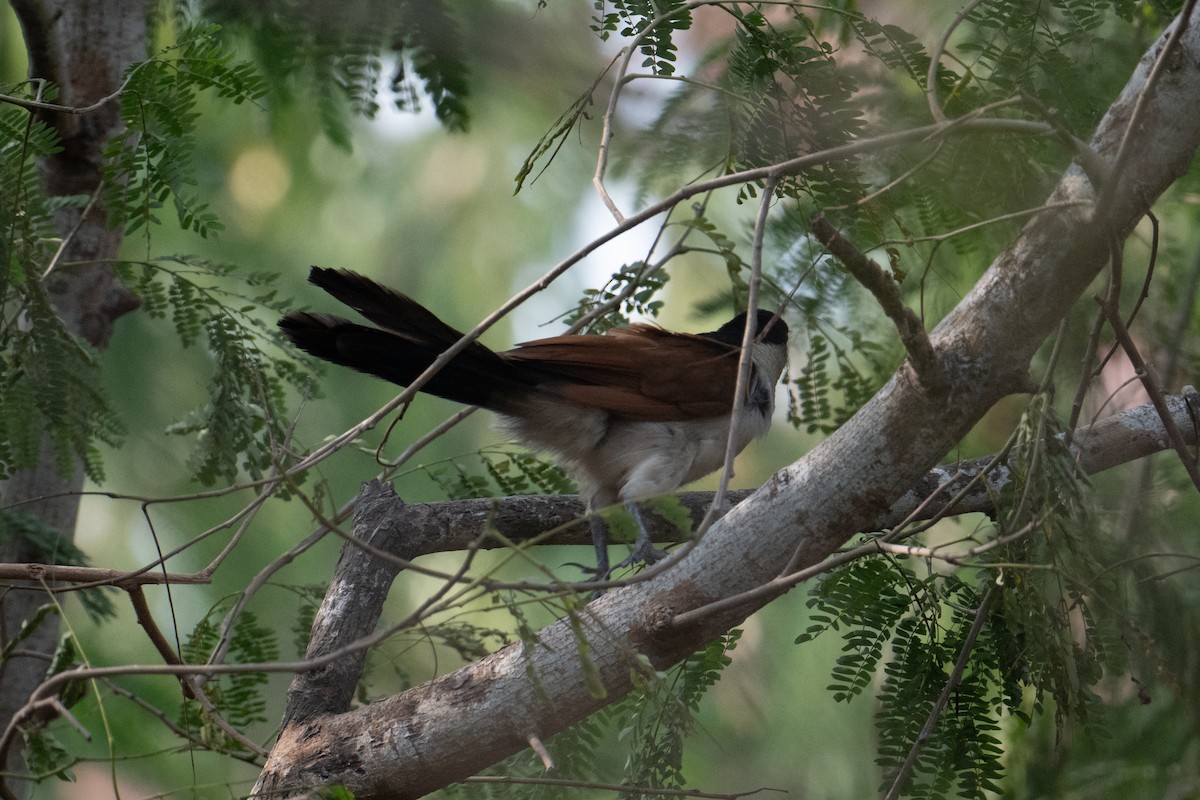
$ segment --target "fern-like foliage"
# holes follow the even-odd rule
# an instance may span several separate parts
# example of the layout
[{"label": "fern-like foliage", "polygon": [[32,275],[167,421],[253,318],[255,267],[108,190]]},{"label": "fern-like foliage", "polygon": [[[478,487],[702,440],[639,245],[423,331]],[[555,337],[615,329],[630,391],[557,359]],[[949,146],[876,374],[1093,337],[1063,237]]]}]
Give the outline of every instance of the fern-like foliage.
[{"label": "fern-like foliage", "polygon": [[1123,640],[1137,637],[1120,610],[1122,590],[1117,574],[1103,565],[1119,559],[1119,553],[1097,535],[1089,504],[1085,501],[1086,483],[1057,436],[1064,431],[1045,394],[1034,395],[1019,427],[1012,483],[999,498],[1001,511],[996,522],[1001,535],[1032,527],[1039,534],[1020,538],[1007,546],[1004,557],[1014,562],[1041,564],[1049,568],[1023,573],[1003,605],[1003,623],[1010,634],[1010,641],[1025,653],[1023,672],[1036,690],[1033,696],[1034,711],[1041,711],[1046,697],[1050,698],[1060,725],[1072,719],[1087,724],[1098,709],[1092,689],[1106,671],[1118,675],[1126,668],[1127,650]]},{"label": "fern-like foliage", "polygon": [[936,720],[931,730],[925,727],[936,701],[949,679],[948,668],[955,663],[974,619],[970,611],[981,604],[981,591],[954,575],[918,577],[912,570],[882,557],[858,561],[832,574],[817,587],[809,603],[814,609],[812,625],[796,641],[801,643],[829,630],[840,630],[846,643],[833,669],[831,690],[837,700],[849,701],[875,681],[881,661],[883,676],[877,715],[879,737],[878,760],[888,784],[915,747],[920,751],[906,784],[905,796],[982,798],[997,790],[1002,768],[997,708],[1001,698],[998,677],[1004,673],[1000,665],[978,654],[987,648],[980,645],[956,688],[952,707]]},{"label": "fern-like foliage", "polygon": [[[788,419],[790,423],[809,432],[831,433],[854,414],[878,390],[882,375],[882,363],[873,355],[883,348],[856,330],[844,329],[839,331],[848,341],[848,346],[838,345],[816,326],[809,340],[807,359],[796,374],[785,377],[789,400]],[[861,357],[867,357],[866,365]]]},{"label": "fern-like foliage", "polygon": [[[207,4],[203,14],[248,41],[271,90],[273,101],[288,104],[298,96],[313,97],[325,133],[332,141],[349,150],[351,143],[348,111],[371,118],[379,111],[379,91],[385,86],[394,104],[403,111],[419,108],[422,96],[427,97],[440,121],[451,130],[464,130],[469,122],[466,100],[470,91],[466,52],[450,3],[440,0],[405,0],[383,4],[364,1],[326,5],[288,0],[272,0],[260,3],[216,2]],[[389,59],[394,59],[394,70],[390,76],[384,74]]]},{"label": "fern-like foliage", "polygon": [[687,783],[682,768],[683,751],[686,738],[693,728],[693,715],[698,709],[700,700],[715,683],[732,660],[728,654],[735,646],[742,632],[736,630],[716,639],[664,676],[641,673],[644,681],[637,691],[621,703],[614,716],[621,728],[619,736],[630,744],[631,755],[623,782],[646,791],[632,791],[629,796],[645,800],[659,796],[654,789],[683,789]]},{"label": "fern-like foliage", "polygon": [[5,399],[0,411],[0,478],[7,477],[38,462],[43,430],[50,432],[49,440],[60,474],[70,475],[79,460],[88,476],[98,482],[105,477],[97,443],[116,444],[124,431],[99,387],[99,375],[95,352],[86,342],[67,331],[52,307],[40,279],[23,272],[9,285],[4,304],[6,325],[0,330],[0,393]]},{"label": "fern-like foliage", "polygon": [[[123,432],[99,386],[96,356],[91,346],[68,331],[54,311],[42,277],[54,253],[57,234],[53,219],[55,210],[85,205],[86,197],[46,197],[38,181],[36,159],[57,153],[61,148],[54,132],[22,109],[7,108],[0,111],[0,184],[6,188],[0,194],[0,398],[0,480],[33,465],[39,458],[43,430],[50,433],[50,444],[60,473],[71,474],[78,460],[92,479],[103,479],[103,469],[95,443],[116,443]],[[5,93],[29,97],[30,86],[5,87]]]},{"label": "fern-like foliage", "polygon": [[259,479],[274,466],[287,435],[286,398],[288,387],[307,393],[313,384],[309,369],[267,347],[279,338],[272,320],[292,306],[270,286],[278,276],[268,272],[236,277],[232,266],[184,255],[150,261],[119,264],[121,275],[142,300],[144,311],[153,318],[170,318],[176,335],[185,347],[204,343],[214,360],[208,401],[168,429],[169,434],[195,437],[195,445],[189,464],[198,480],[205,484],[234,480],[242,474]]},{"label": "fern-like foliage", "polygon": [[[1134,6],[1126,2],[1000,0],[975,5],[966,23],[958,28],[941,57],[935,77],[938,101],[949,118],[959,117],[989,106],[989,115],[1048,122],[1085,140],[1107,104],[1096,99],[1114,95],[1142,51],[1136,36],[1113,36],[1116,27],[1131,22]],[[905,176],[883,195],[840,221],[864,245],[874,238],[907,238],[942,235],[951,230],[1039,204],[1073,154],[1057,143],[1040,138],[986,135],[948,139],[938,144],[936,154],[927,145],[869,164],[881,170],[870,182],[882,186]],[[890,85],[871,100],[872,114],[886,131],[930,122],[925,105],[911,102],[913,90],[926,90],[930,53],[913,34],[896,25],[883,24],[851,8],[841,12],[848,31],[889,76]],[[967,264],[966,277],[978,272],[973,260],[980,251],[993,252],[1011,238],[1021,219],[950,239],[957,257],[932,258],[938,247],[900,249],[924,270],[935,270],[950,287],[950,300],[962,291],[954,282]],[[1171,8],[1147,7],[1139,24],[1175,13]]]},{"label": "fern-like foliage", "polygon": [[[243,730],[251,724],[266,722],[263,688],[267,681],[266,674],[247,671],[216,676],[205,683],[204,691],[222,717],[239,730]],[[233,623],[226,663],[266,663],[279,657],[275,631],[259,622],[253,612],[242,612]],[[218,752],[243,752],[243,746],[214,724],[195,700],[185,699],[181,707],[179,722],[192,740]],[[221,609],[215,608],[197,624],[181,649],[185,663],[203,663],[211,656],[219,638],[218,621]]]},{"label": "fern-like foliage", "polygon": [[[627,155],[638,167],[643,191],[655,186],[678,185],[680,174],[690,179],[704,173],[733,171],[771,164],[845,143],[863,130],[862,110],[852,98],[857,86],[851,74],[837,65],[831,47],[820,40],[812,21],[799,10],[789,9],[786,21],[778,24],[760,11],[726,7],[736,22],[735,35],[725,49],[712,52],[701,69],[709,73],[721,65],[716,82],[686,81],[662,107],[662,112],[637,140],[637,149]],[[860,194],[858,169],[847,160],[825,164],[799,177],[785,179],[778,190],[785,196],[816,198],[821,203],[843,202]],[[755,187],[744,187],[740,200],[755,195]]]},{"label": "fern-like foliage", "polygon": [[888,785],[914,748],[921,748],[904,788],[906,796],[980,798],[998,790],[1003,767],[999,734],[997,666],[981,657],[978,648],[954,689],[950,707],[936,720],[927,738],[921,738],[936,702],[947,684],[949,665],[955,664],[973,621],[971,611],[980,605],[982,592],[952,576],[944,580],[928,580],[921,588],[930,590],[927,604],[898,622],[892,644],[893,654],[885,666],[877,721],[879,734],[878,761]]},{"label": "fern-like foliage", "polygon": [[[615,782],[613,772],[620,770],[619,782],[628,787],[621,795],[644,800],[665,796],[658,790],[673,789],[675,794],[687,784],[681,767],[685,743],[694,726],[694,716],[702,700],[732,660],[729,654],[735,647],[742,631],[733,629],[664,674],[655,672],[647,664],[636,673],[638,688],[623,700],[603,709],[544,742],[555,766],[555,775],[582,782]],[[562,786],[536,786],[515,781],[510,784],[456,784],[441,790],[445,796],[470,800],[552,800],[562,796]],[[528,749],[484,771],[485,775],[538,778],[544,776],[545,768],[539,757]],[[615,736],[630,750],[630,758],[623,766],[608,763],[596,756]]]},{"label": "fern-like foliage", "polygon": [[858,695],[872,682],[884,649],[901,618],[910,612],[909,587],[919,583],[913,574],[884,559],[864,559],[835,572],[822,582],[808,603],[813,610],[810,627],[795,640],[797,644],[804,643],[829,630],[844,631],[845,646],[833,670],[833,683],[828,687],[837,701],[846,701]]},{"label": "fern-like foliage", "polygon": [[[504,448],[500,449],[484,449],[474,453],[419,467],[432,480],[436,483],[449,499],[462,499],[540,494],[566,494],[576,491],[574,482],[559,466],[517,449]],[[481,471],[475,471],[472,462],[476,462]]]},{"label": "fern-like foliage", "polygon": [[217,26],[207,25],[183,29],[177,41],[149,60],[132,67],[120,99],[122,117],[128,130],[112,138],[105,147],[104,204],[114,225],[125,225],[127,235],[157,220],[156,213],[161,206],[171,200],[181,227],[205,237],[223,228],[220,221],[195,191],[196,181],[193,155],[199,113],[196,107],[199,91],[209,91],[234,104],[256,100],[266,94],[266,84],[250,64],[238,60],[217,42]]},{"label": "fern-like foliage", "polygon": [[625,38],[638,38],[637,49],[644,57],[640,65],[656,75],[669,76],[674,75],[677,49],[673,33],[691,28],[691,11],[682,0],[594,0],[595,14],[592,19],[592,29],[603,40],[607,40],[614,32]]},{"label": "fern-like foliage", "polygon": [[[70,751],[59,739],[52,730],[53,726],[45,724],[45,720],[34,717],[22,729],[23,748],[22,755],[33,775],[52,776],[60,780],[75,782],[75,776],[70,767],[79,760],[78,754]],[[52,656],[46,675],[51,676],[80,667],[83,663],[77,642],[72,633],[62,638]],[[69,709],[86,697],[92,684],[88,681],[70,680],[58,692],[58,699],[62,706]],[[31,620],[23,626],[31,631],[37,629],[38,622]],[[14,643],[9,643],[7,650],[11,650]]]},{"label": "fern-like foliage", "polygon": [[[1126,640],[1132,637],[1120,610],[1119,585],[1111,570],[1104,569],[1084,498],[1084,487],[1070,455],[1056,438],[1062,431],[1045,395],[1035,395],[1020,427],[1013,458],[1013,479],[998,500],[1000,509],[992,535],[1006,544],[983,551],[975,574],[929,572],[923,576],[907,566],[882,556],[857,561],[828,575],[812,592],[812,623],[796,642],[805,642],[827,631],[839,631],[846,642],[833,668],[830,689],[838,700],[850,700],[877,682],[880,673],[877,758],[888,786],[914,752],[917,756],[903,785],[905,796],[984,798],[999,790],[1004,768],[1000,729],[1006,716],[1027,721],[1035,714],[1053,710],[1060,727],[1078,726],[1090,737],[1104,737],[1102,710],[1093,689],[1105,674],[1120,674],[1126,667]],[[999,593],[984,619],[964,670],[940,716],[930,716],[950,677],[948,670],[959,659],[986,592]],[[1082,529],[1093,530],[1086,544],[1078,538]]]},{"label": "fern-like foliage", "polygon": [[609,307],[608,312],[590,322],[589,329],[591,333],[601,333],[612,328],[629,324],[631,315],[657,316],[663,304],[657,297],[668,281],[668,274],[643,261],[622,266],[604,285],[596,289],[585,289],[575,309],[567,315],[566,321],[571,324],[602,307]]}]

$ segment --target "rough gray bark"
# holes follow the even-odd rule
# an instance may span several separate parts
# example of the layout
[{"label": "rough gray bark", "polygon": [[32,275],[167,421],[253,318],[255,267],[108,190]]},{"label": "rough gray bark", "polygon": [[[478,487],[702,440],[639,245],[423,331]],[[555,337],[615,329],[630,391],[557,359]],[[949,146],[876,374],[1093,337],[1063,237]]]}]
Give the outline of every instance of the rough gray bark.
[{"label": "rough gray bark", "polygon": [[[948,452],[999,398],[1024,389],[1031,356],[1105,264],[1111,235],[1123,239],[1160,194],[1187,169],[1200,142],[1200,117],[1182,110],[1200,107],[1200,34],[1194,26],[1185,31],[1179,48],[1151,92],[1146,81],[1167,34],[1152,46],[1089,143],[1101,162],[1112,164],[1139,97],[1146,94],[1135,147],[1128,151],[1116,186],[1099,187],[1113,193],[1107,218],[1093,220],[1089,206],[1043,212],[1028,223],[1017,241],[995,261],[973,290],[930,336],[949,389],[935,395],[923,389],[906,363],[856,416],[805,457],[780,472],[715,525],[688,555],[653,579],[611,592],[587,606],[578,631],[565,619],[540,631],[537,646],[515,645],[399,695],[350,712],[318,714],[283,730],[254,791],[273,795],[316,785],[345,784],[359,798],[411,798],[465,777],[527,746],[533,737],[547,737],[628,693],[642,656],[657,669],[676,663],[783,591],[782,587],[737,605],[713,606],[692,625],[674,624],[680,614],[768,585],[781,573],[817,564],[859,530],[866,529]],[[1097,193],[1080,168],[1069,169],[1049,201],[1093,200]],[[587,672],[576,641],[581,632],[589,640]],[[585,675],[603,684],[601,696]]]},{"label": "rough gray bark", "polygon": [[[145,5],[137,0],[11,0],[23,30],[29,56],[29,77],[48,80],[60,88],[56,104],[76,107],[89,105],[116,91],[129,65],[145,58]],[[122,231],[109,229],[105,210],[97,202],[83,220],[79,209],[63,209],[56,220],[58,235],[69,238],[59,265],[43,286],[68,330],[98,348],[107,344],[116,318],[137,306],[136,299],[117,282],[106,262],[116,257]],[[99,185],[103,146],[122,127],[115,102],[86,115],[43,112],[42,117],[58,130],[64,150],[39,164],[41,179],[48,195],[91,195]],[[20,504],[20,510],[59,530],[67,540],[73,537],[83,475],[78,465],[70,475],[62,475],[45,439],[37,466],[0,484],[0,507]],[[6,725],[41,681],[58,638],[58,620],[49,614],[33,636],[22,642],[19,653],[0,664],[0,726]],[[0,640],[6,642],[46,599],[38,585],[12,582],[0,602]],[[9,537],[0,546],[0,562],[46,562],[50,556],[29,542]]]}]

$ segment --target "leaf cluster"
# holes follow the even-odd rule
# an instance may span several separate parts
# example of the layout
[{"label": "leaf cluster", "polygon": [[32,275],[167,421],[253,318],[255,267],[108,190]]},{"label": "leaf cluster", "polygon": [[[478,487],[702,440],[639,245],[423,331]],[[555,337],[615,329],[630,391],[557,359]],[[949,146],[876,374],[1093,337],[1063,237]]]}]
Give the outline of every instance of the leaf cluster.
[{"label": "leaf cluster", "polygon": [[220,45],[216,25],[202,25],[183,29],[176,41],[149,60],[132,67],[120,97],[121,116],[127,130],[111,138],[104,149],[103,202],[113,226],[124,225],[126,235],[157,221],[156,211],[170,200],[181,227],[206,237],[224,227],[198,193],[194,162],[195,136],[200,114],[197,108],[199,92],[210,91],[234,105],[259,99],[266,93],[266,84],[254,68]]},{"label": "leaf cluster", "polygon": [[293,306],[271,286],[279,275],[266,272],[237,277],[232,266],[183,255],[150,261],[124,262],[118,266],[121,276],[141,299],[144,312],[152,318],[170,319],[175,333],[185,348],[203,343],[214,361],[208,400],[167,429],[169,434],[196,438],[189,465],[197,479],[207,485],[236,479],[242,473],[259,480],[278,464],[288,438],[287,395],[289,388],[306,394],[312,385],[311,372],[290,357],[282,357],[269,346],[280,341],[273,321]]},{"label": "leaf cluster", "polygon": [[567,315],[566,322],[573,324],[599,308],[608,308],[607,312],[590,322],[589,328],[591,333],[602,333],[607,330],[629,324],[631,315],[656,317],[663,305],[663,301],[657,298],[669,279],[669,274],[644,260],[621,266],[618,271],[612,274],[603,286],[584,290],[576,308]]},{"label": "leaf cluster", "polygon": [[[470,90],[466,51],[451,5],[443,0],[405,0],[383,4],[366,1],[332,4],[316,4],[294,0],[272,0],[253,4],[216,0],[205,5],[204,15],[246,40],[269,85],[273,101],[287,106],[300,96],[313,99],[326,136],[347,150],[352,146],[347,110],[372,119],[380,110],[379,93],[385,87],[393,104],[402,111],[418,110],[422,95],[428,98],[439,121],[451,130],[466,130],[469,120],[466,102]],[[392,74],[384,73],[391,60]]]},{"label": "leaf cluster", "polygon": [[[573,480],[557,465],[520,450],[507,449],[485,449],[418,468],[434,481],[449,499],[462,499],[539,494],[566,494],[576,491]],[[470,462],[476,462],[481,472],[474,471]]]},{"label": "leaf cluster", "polygon": [[692,22],[691,13],[684,0],[595,0],[591,28],[602,41],[607,41],[614,32],[625,38],[638,40],[637,49],[645,57],[640,65],[655,75],[670,76],[674,74],[677,57],[677,46],[674,40],[675,32],[689,30]]},{"label": "leaf cluster", "polygon": [[[247,671],[213,676],[204,683],[204,691],[217,713],[233,727],[242,730],[253,724],[266,722],[266,703],[262,690],[267,682],[266,673]],[[225,663],[265,663],[279,658],[276,631],[259,622],[254,612],[244,611],[232,621]],[[180,709],[179,723],[188,733],[191,742],[201,744],[215,751],[229,753],[244,752],[244,746],[213,723],[207,711],[195,699],[185,698]],[[221,638],[219,621],[220,609],[215,606],[195,627],[182,647],[182,657],[185,663],[202,664],[208,661]]]}]

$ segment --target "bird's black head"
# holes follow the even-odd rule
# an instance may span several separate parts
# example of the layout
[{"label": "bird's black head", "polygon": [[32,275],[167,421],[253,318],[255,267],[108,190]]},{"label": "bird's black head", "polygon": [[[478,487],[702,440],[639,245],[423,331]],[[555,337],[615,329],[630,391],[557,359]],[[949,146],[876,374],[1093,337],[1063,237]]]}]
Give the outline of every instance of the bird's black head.
[{"label": "bird's black head", "polygon": [[[785,322],[772,311],[760,309],[756,313],[754,336],[759,341],[769,344],[784,345],[788,338],[788,327]],[[742,341],[748,313],[743,312],[721,326],[718,330],[706,335],[716,340],[735,345],[740,345]]]}]

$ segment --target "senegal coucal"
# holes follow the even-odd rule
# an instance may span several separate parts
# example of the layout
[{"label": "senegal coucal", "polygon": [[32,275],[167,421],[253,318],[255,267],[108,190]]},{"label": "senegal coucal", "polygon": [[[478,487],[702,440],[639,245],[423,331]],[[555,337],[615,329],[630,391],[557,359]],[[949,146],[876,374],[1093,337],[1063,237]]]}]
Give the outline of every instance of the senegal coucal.
[{"label": "senegal coucal", "polygon": [[[618,567],[639,561],[652,563],[664,555],[653,546],[636,501],[666,494],[721,467],[732,423],[736,451],[767,432],[774,407],[774,391],[786,361],[787,325],[770,311],[756,311],[751,373],[737,418],[732,417],[740,351],[748,315],[740,314],[714,332],[697,334],[673,333],[651,324],[636,324],[597,335],[564,335],[528,342],[498,353],[474,341],[420,388],[428,394],[497,411],[506,429],[526,445],[554,454],[579,480],[589,512],[623,502],[636,521],[639,532],[633,552]],[[328,314],[295,312],[279,320],[280,329],[301,349],[320,358],[406,386],[463,335],[412,299],[350,271],[313,267],[308,280],[380,327],[368,327]],[[593,515],[591,528],[597,556],[596,576],[605,580],[610,573],[605,524]]]}]

